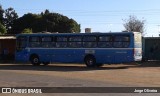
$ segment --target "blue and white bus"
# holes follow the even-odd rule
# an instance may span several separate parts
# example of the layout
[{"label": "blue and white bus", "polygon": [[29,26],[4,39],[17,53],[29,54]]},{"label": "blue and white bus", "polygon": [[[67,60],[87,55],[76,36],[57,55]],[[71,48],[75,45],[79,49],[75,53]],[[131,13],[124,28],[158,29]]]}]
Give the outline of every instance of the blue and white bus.
[{"label": "blue and white bus", "polygon": [[104,65],[102,64],[123,63],[127,62],[140,61],[142,58],[142,48],[141,37],[141,33],[137,32],[118,32],[116,33],[56,33],[48,34],[44,33],[26,34],[18,34],[16,38],[17,38],[16,47],[16,52],[15,57],[16,61],[21,61],[26,62],[30,61],[33,65],[38,65],[42,64],[47,65],[50,63],[56,62],[67,63],[85,63],[87,67],[100,66]]}]

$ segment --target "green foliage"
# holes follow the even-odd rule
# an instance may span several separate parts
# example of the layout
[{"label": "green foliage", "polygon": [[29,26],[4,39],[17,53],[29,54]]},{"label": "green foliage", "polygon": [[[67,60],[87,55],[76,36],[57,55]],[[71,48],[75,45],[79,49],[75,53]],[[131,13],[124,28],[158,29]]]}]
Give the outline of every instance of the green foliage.
[{"label": "green foliage", "polygon": [[3,35],[7,33],[6,29],[0,22],[0,34]]},{"label": "green foliage", "polygon": [[54,33],[54,32],[65,33],[70,33],[74,31],[75,32],[80,32],[80,26],[75,20],[71,19],[70,19],[67,17],[57,13],[50,13],[49,10],[45,10],[45,12],[41,12],[41,14],[34,14],[30,13],[26,14],[19,18],[14,22],[14,25],[12,29],[12,32],[16,33],[14,34],[22,32],[23,29],[28,28],[32,29],[34,33],[39,32],[46,31]]},{"label": "green foliage", "polygon": [[[39,32],[46,31],[54,33],[55,32],[63,33],[80,32],[80,24],[78,24],[75,20],[71,19],[66,16],[56,13],[52,13],[48,10],[46,10],[40,14],[34,14],[30,13],[26,14],[19,18],[18,17],[18,16],[14,9],[12,8],[11,7],[4,10],[0,4],[0,20],[1,26],[0,24],[1,29],[0,30],[2,34],[15,34],[20,33],[26,29],[32,29],[34,33]],[[3,30],[5,31],[2,31]]]},{"label": "green foliage", "polygon": [[27,33],[31,34],[32,32],[32,30],[28,28],[25,29],[21,32],[23,33]]},{"label": "green foliage", "polygon": [[0,23],[6,28],[7,32],[7,34],[13,34],[11,32],[12,26],[13,28],[13,23],[18,17],[18,16],[14,9],[12,8],[11,7],[5,10],[3,9],[1,5],[0,6]]},{"label": "green foliage", "polygon": [[1,5],[0,6],[0,23],[3,24],[3,19],[4,21],[3,15],[4,11]]},{"label": "green foliage", "polygon": [[14,19],[15,21],[18,17],[18,16],[14,9],[10,7],[11,8],[9,8],[4,11],[4,16],[5,14],[4,19],[4,24],[6,27],[8,33],[11,33],[11,30],[13,25]]},{"label": "green foliage", "polygon": [[33,23],[37,21],[38,17],[39,16],[29,13],[27,14],[26,14],[23,16],[14,21],[13,24],[12,33],[17,34],[15,33],[20,33],[25,29],[27,28],[32,29]]}]

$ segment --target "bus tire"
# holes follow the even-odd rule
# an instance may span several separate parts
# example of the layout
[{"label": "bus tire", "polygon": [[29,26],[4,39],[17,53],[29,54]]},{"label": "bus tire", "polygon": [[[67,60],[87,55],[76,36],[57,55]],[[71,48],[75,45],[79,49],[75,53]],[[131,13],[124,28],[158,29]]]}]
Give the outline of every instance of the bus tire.
[{"label": "bus tire", "polygon": [[43,65],[46,66],[50,63],[48,62],[43,62]]},{"label": "bus tire", "polygon": [[30,60],[33,66],[39,66],[40,65],[40,61],[38,56],[36,55],[32,55],[34,56],[31,56]]},{"label": "bus tire", "polygon": [[87,67],[95,67],[96,63],[96,60],[94,56],[93,55],[89,55],[85,57],[85,60],[84,60]]}]

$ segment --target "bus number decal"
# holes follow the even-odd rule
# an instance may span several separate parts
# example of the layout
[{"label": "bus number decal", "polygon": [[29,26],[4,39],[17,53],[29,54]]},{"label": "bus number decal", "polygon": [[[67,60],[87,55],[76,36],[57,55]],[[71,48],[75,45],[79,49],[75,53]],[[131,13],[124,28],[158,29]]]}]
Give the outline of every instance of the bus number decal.
[{"label": "bus number decal", "polygon": [[95,54],[95,50],[85,50],[85,53],[88,54]]}]

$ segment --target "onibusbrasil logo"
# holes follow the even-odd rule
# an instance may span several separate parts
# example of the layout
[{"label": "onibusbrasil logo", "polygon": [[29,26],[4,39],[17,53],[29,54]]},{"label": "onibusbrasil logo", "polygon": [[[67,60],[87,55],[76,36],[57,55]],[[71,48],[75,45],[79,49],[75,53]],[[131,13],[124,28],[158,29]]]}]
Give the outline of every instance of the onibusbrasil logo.
[{"label": "onibusbrasil logo", "polygon": [[42,89],[36,88],[2,88],[2,93],[42,93]]}]

